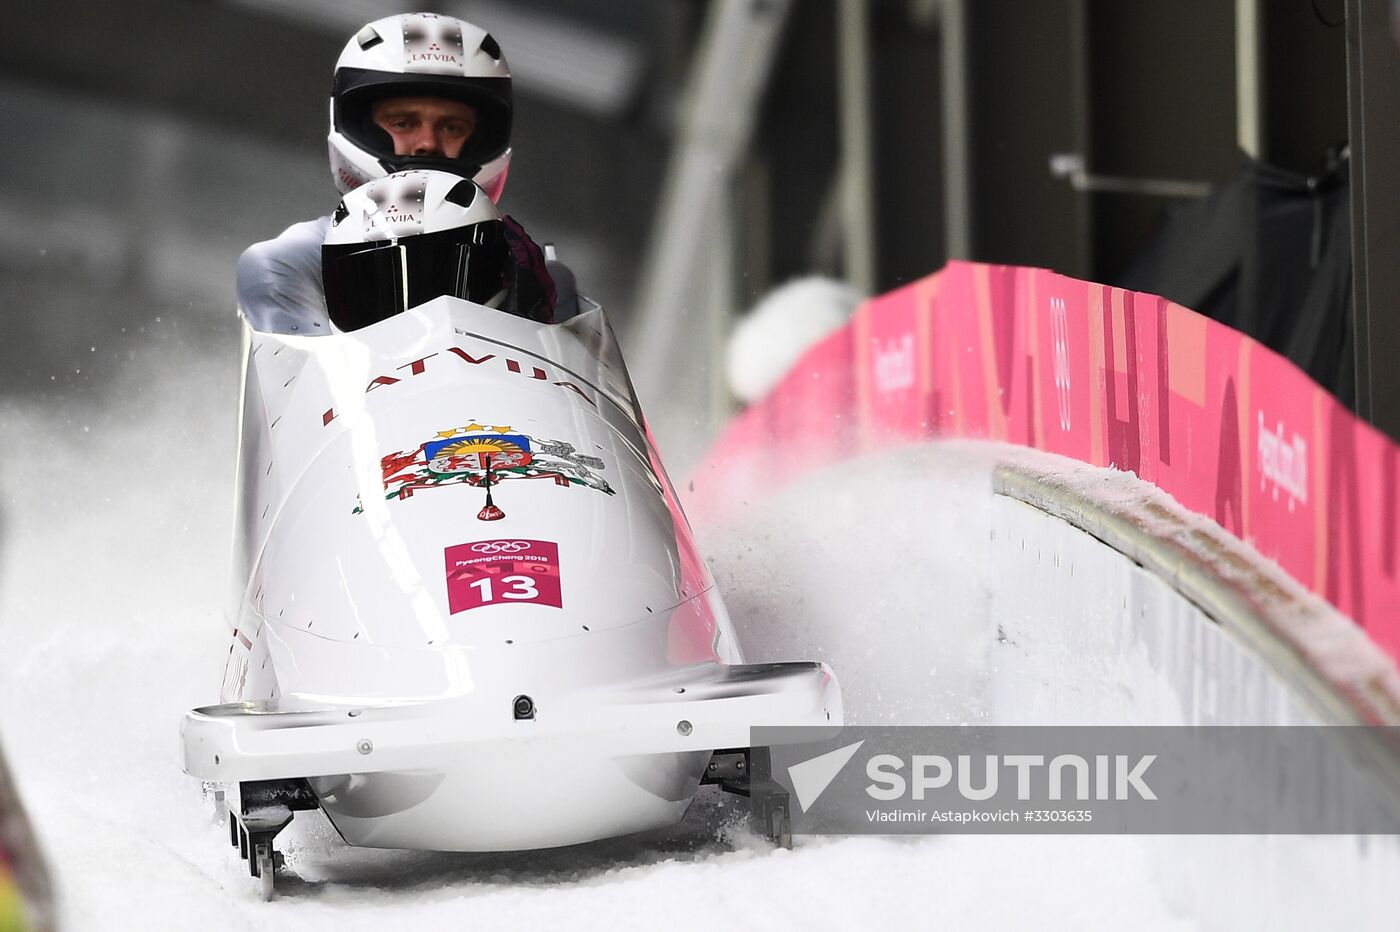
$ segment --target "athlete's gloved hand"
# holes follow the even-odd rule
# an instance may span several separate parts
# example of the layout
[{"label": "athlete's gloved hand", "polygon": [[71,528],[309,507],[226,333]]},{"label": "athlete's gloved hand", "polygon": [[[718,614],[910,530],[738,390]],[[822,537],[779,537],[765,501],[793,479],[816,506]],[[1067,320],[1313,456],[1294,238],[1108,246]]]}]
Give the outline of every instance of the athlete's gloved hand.
[{"label": "athlete's gloved hand", "polygon": [[509,216],[503,216],[505,236],[513,260],[505,309],[509,312],[543,323],[553,323],[557,299],[557,292],[541,249],[529,236],[520,224]]}]

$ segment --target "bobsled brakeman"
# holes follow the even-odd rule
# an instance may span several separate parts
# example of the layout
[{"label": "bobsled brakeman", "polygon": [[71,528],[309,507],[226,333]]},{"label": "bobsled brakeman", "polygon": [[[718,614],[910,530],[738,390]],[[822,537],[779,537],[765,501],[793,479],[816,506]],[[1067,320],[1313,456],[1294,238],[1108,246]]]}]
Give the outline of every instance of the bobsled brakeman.
[{"label": "bobsled brakeman", "polygon": [[211,784],[229,813],[230,836],[270,897],[277,863],[272,841],[297,810],[321,808],[351,846],[499,852],[570,845],[678,822],[702,782],[753,797],[762,831],[789,841],[788,800],[766,773],[766,749],[748,747],[751,726],[841,724],[840,686],[822,662],[744,664],[729,620],[654,449],[611,330],[600,308],[582,296],[560,295],[552,322],[513,315],[516,286],[500,217],[484,191],[452,174],[411,170],[369,183],[342,200],[322,252],[329,327],[288,321],[246,331],[231,623],[235,626],[219,704],[193,710],[182,721],[185,771]]}]

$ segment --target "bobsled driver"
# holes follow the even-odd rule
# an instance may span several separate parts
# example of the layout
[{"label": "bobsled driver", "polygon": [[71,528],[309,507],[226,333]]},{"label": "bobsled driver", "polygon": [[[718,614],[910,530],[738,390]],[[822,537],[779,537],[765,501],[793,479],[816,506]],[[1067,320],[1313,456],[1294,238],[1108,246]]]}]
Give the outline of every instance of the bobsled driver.
[{"label": "bobsled driver", "polygon": [[[494,203],[502,193],[509,168],[512,101],[510,73],[500,46],[481,28],[449,16],[425,13],[390,16],[367,24],[347,43],[335,65],[330,102],[329,159],[336,186],[343,195],[370,181],[410,169],[445,171],[476,182]],[[312,334],[328,332],[322,277],[321,248],[331,224],[330,216],[294,224],[274,239],[257,243],[244,252],[238,263],[237,286],[239,304],[250,325],[261,330]],[[504,216],[498,221],[512,280],[506,309],[537,320],[550,321],[557,295],[540,249],[514,220]]]}]

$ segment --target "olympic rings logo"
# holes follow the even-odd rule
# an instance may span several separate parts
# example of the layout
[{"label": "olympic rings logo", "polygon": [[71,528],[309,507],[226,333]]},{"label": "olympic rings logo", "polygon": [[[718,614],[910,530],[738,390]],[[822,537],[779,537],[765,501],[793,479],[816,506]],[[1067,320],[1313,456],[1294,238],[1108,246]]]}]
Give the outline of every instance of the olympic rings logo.
[{"label": "olympic rings logo", "polygon": [[472,544],[470,549],[474,552],[484,554],[515,553],[531,549],[530,541],[507,540],[505,541],[491,541]]}]

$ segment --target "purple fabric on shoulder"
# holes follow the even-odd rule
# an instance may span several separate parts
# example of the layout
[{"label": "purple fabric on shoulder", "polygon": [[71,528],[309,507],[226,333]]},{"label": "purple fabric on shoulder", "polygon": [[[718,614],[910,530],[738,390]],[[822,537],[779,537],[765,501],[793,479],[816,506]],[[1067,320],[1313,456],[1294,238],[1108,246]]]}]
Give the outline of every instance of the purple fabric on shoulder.
[{"label": "purple fabric on shoulder", "polygon": [[557,299],[557,290],[547,267],[543,252],[517,221],[507,215],[502,217],[507,243],[511,252],[514,268],[512,272],[511,291],[516,314],[544,323],[552,323]]}]

